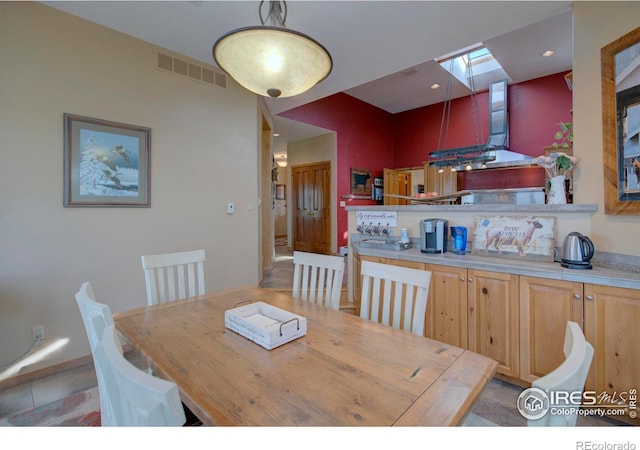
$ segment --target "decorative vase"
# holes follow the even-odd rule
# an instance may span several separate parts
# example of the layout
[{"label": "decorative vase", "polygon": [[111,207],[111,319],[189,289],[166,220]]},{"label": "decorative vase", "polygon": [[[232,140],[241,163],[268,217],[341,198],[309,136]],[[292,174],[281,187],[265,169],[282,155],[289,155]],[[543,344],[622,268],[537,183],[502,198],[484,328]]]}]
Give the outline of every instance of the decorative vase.
[{"label": "decorative vase", "polygon": [[550,204],[566,204],[565,179],[565,175],[558,175],[550,178],[550,190],[549,188],[547,203]]}]

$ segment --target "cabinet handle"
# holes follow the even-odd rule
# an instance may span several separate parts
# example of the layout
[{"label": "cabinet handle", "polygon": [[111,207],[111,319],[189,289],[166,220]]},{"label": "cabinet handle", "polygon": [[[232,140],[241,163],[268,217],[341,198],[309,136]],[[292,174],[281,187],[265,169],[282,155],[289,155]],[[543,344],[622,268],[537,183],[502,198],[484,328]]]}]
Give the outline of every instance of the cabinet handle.
[{"label": "cabinet handle", "polygon": [[593,296],[592,295],[588,295],[587,297],[586,295],[587,300],[593,300]]},{"label": "cabinet handle", "polygon": [[474,281],[473,277],[469,277],[469,280],[467,281],[472,282]]},{"label": "cabinet handle", "polygon": [[574,293],[574,298],[576,299],[580,299],[581,297],[581,295],[576,293],[575,295]]},{"label": "cabinet handle", "polygon": [[[460,277],[460,281],[464,282],[465,280],[465,278],[464,277]],[[471,279],[470,280],[471,282]]]}]

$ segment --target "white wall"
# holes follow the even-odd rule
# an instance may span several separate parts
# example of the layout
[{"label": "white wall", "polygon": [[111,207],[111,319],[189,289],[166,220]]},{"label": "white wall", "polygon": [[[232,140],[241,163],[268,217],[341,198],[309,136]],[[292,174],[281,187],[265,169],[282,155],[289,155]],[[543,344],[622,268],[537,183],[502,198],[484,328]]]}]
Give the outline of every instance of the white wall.
[{"label": "white wall", "polygon": [[327,161],[331,161],[331,177],[332,181],[331,190],[331,249],[335,249],[337,240],[337,206],[338,202],[337,197],[337,138],[335,132],[328,132],[327,134],[304,140],[288,143],[287,150],[288,165],[287,170],[287,190],[288,206],[287,210],[288,222],[288,241],[293,244],[293,219],[292,214],[295,206],[291,199],[291,167],[298,165]]},{"label": "white wall", "polygon": [[[26,371],[89,354],[89,346],[74,297],[82,281],[91,280],[98,300],[108,304],[114,313],[146,305],[140,255],[203,248],[207,251],[206,282],[208,291],[259,283],[258,137],[260,132],[257,97],[240,88],[230,78],[226,90],[155,69],[157,47],[34,2],[1,2],[0,7],[0,183],[0,361],[12,360],[26,350],[31,342],[31,325],[44,324],[46,338],[40,349],[63,337],[70,339],[66,345]],[[151,128],[151,208],[63,208],[63,112],[144,126]],[[236,203],[236,214],[226,215],[226,202]],[[0,368],[0,379],[7,374],[4,368]]]},{"label": "white wall", "polygon": [[636,256],[640,256],[640,247],[637,237],[640,224],[640,216],[604,215],[603,155],[601,83],[601,64],[600,49],[611,42],[639,26],[640,2],[605,2],[574,2],[573,59],[573,108],[574,130],[574,155],[580,159],[575,177],[574,202],[579,203],[598,203],[598,211],[593,217],[591,227],[591,237],[597,249],[609,252]]}]

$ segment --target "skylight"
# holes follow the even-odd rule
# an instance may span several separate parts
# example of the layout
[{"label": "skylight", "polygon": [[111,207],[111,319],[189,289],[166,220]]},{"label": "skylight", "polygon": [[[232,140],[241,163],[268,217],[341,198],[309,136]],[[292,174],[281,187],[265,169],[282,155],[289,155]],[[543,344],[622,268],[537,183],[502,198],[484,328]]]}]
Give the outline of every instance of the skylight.
[{"label": "skylight", "polygon": [[468,88],[473,89],[472,82],[474,78],[491,73],[495,74],[496,80],[508,78],[508,77],[498,62],[493,56],[488,49],[481,44],[478,44],[442,57],[436,60],[440,65]]}]

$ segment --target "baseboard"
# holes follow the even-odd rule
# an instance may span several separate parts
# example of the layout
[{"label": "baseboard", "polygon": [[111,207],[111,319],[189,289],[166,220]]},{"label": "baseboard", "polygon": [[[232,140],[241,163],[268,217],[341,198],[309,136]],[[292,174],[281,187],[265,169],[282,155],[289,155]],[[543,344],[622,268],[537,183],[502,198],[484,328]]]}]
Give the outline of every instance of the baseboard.
[{"label": "baseboard", "polygon": [[82,357],[31,371],[23,374],[19,374],[13,377],[0,381],[0,390],[6,389],[14,386],[32,381],[37,379],[56,374],[61,372],[93,363],[92,355],[87,355]]}]

